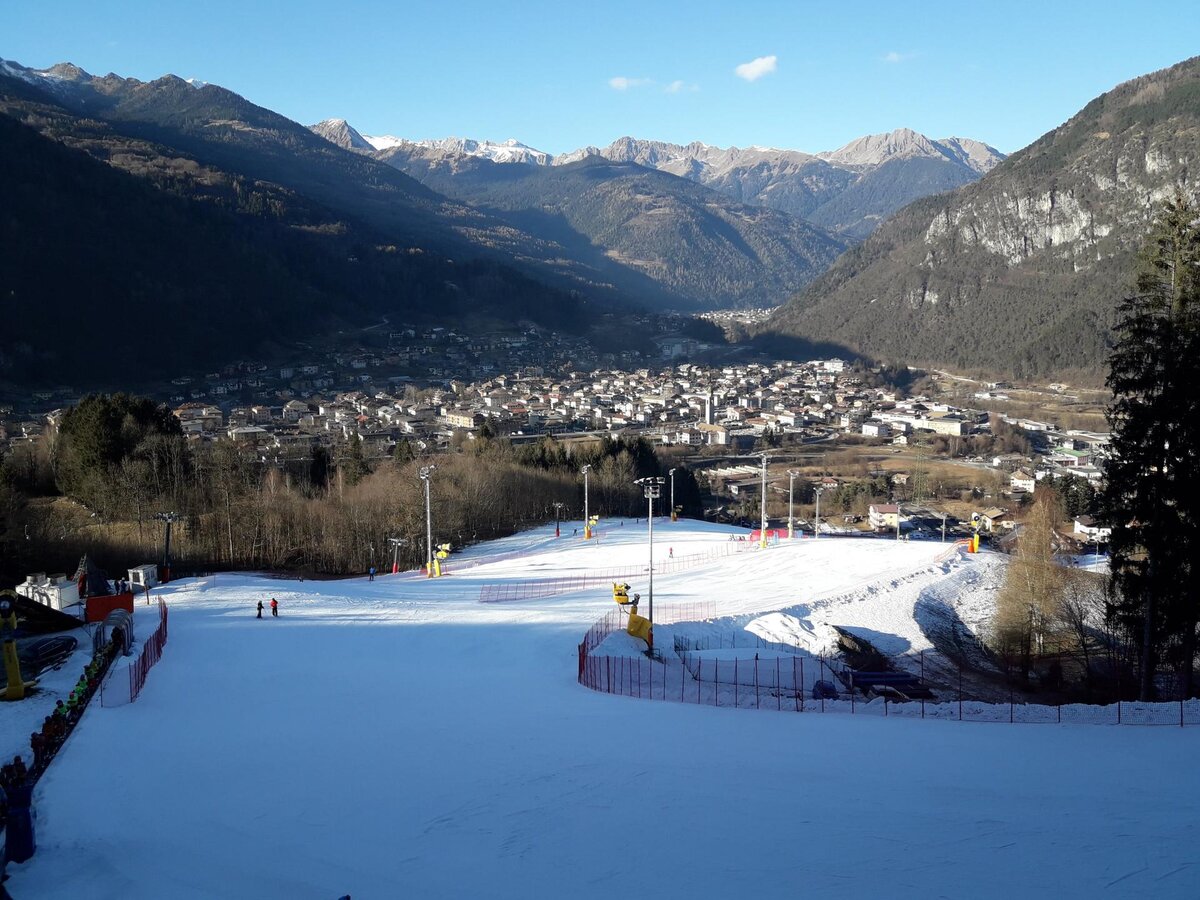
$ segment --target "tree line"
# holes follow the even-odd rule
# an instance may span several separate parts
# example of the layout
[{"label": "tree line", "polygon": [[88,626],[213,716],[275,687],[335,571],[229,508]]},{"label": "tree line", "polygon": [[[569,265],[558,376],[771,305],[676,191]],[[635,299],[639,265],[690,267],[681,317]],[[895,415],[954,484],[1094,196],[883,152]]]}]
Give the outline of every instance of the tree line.
[{"label": "tree line", "polygon": [[[577,445],[548,438],[518,448],[485,430],[477,439],[457,434],[451,452],[422,455],[402,440],[391,458],[370,460],[357,438],[331,448],[320,445],[291,453],[269,454],[228,441],[190,442],[169,410],[146,399],[119,395],[91,395],[64,413],[57,429],[37,444],[20,447],[0,467],[0,548],[4,561],[0,577],[16,581],[28,571],[71,571],[85,551],[113,573],[135,563],[161,560],[163,532],[154,514],[170,510],[180,516],[173,529],[172,552],[175,572],[244,569],[339,575],[391,567],[394,537],[403,541],[397,558],[401,568],[415,568],[425,560],[425,496],[419,470],[433,465],[430,492],[434,542],[459,547],[553,520],[559,503],[564,521],[581,521],[583,513],[583,466],[588,465],[589,511],[601,517],[646,515],[646,501],[636,479],[647,475],[667,476],[667,465],[644,438],[607,438]],[[686,515],[701,515],[700,491],[690,472],[679,466],[675,474],[676,502]],[[655,512],[667,514],[668,489]]]}]

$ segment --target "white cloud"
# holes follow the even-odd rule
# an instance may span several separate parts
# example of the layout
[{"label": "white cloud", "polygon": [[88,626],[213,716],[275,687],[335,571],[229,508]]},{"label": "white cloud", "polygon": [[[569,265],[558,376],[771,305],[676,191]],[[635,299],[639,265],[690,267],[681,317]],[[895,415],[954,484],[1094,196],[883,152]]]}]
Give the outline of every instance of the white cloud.
[{"label": "white cloud", "polygon": [[881,58],[883,62],[893,64],[901,63],[910,59],[914,56],[914,54],[908,53],[900,53],[896,51],[890,51]]},{"label": "white cloud", "polygon": [[695,92],[699,90],[698,84],[690,84],[682,80],[676,80],[671,82],[664,87],[664,92],[674,94],[684,92]]},{"label": "white cloud", "polygon": [[634,78],[622,76],[618,76],[609,79],[609,86],[614,89],[619,91],[623,91],[648,85],[652,83],[652,79],[646,78]]},{"label": "white cloud", "polygon": [[777,65],[777,56],[771,55],[757,58],[749,62],[738,65],[734,70],[735,75],[749,82],[755,81],[765,75],[776,71]]}]

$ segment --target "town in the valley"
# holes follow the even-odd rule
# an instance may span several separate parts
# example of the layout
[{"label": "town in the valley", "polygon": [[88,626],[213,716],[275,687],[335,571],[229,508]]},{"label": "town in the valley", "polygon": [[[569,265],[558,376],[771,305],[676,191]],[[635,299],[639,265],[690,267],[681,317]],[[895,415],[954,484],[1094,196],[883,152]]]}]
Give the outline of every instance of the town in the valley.
[{"label": "town in the valley", "polygon": [[[409,328],[391,335],[399,344],[388,351],[331,352],[323,362],[273,366],[245,361],[199,378],[181,377],[160,390],[190,441],[228,441],[264,465],[283,469],[307,461],[318,445],[339,456],[357,441],[366,461],[448,453],[479,437],[504,439],[516,445],[551,440],[568,446],[595,443],[605,437],[640,436],[685,461],[701,480],[707,516],[720,521],[760,521],[761,453],[768,452],[768,516],[801,531],[889,531],[901,537],[953,538],[975,530],[999,540],[1014,533],[1039,481],[1070,482],[1088,499],[1102,482],[1109,439],[1096,392],[1060,384],[1018,386],[1009,382],[979,381],[948,373],[865,368],[842,359],[714,364],[687,361],[709,347],[675,332],[656,338],[658,358],[652,363],[592,353],[561,335],[532,328],[478,339],[443,328]],[[25,409],[0,404],[0,437],[12,448],[52,436],[70,393],[46,391],[32,396]],[[1077,502],[1068,504],[1063,545],[1098,553],[1110,531]],[[746,321],[744,310],[705,316],[714,321]],[[453,371],[475,372],[476,380],[447,377]],[[581,371],[578,359],[600,366]]]}]

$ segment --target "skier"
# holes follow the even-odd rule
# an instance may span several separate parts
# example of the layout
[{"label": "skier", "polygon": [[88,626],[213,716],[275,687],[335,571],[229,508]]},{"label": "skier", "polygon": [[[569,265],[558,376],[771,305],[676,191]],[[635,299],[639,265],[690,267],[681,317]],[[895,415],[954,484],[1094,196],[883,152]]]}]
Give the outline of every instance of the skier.
[{"label": "skier", "polygon": [[278,604],[275,598],[270,598],[270,604],[271,612],[273,617],[278,617]]},{"label": "skier", "polygon": [[374,566],[369,567],[369,581],[373,582],[374,580],[376,570]]},{"label": "skier", "polygon": [[263,613],[264,605],[261,599],[257,602],[257,618],[260,619],[263,617]]},{"label": "skier", "polygon": [[669,558],[673,558],[673,547],[669,547]]}]

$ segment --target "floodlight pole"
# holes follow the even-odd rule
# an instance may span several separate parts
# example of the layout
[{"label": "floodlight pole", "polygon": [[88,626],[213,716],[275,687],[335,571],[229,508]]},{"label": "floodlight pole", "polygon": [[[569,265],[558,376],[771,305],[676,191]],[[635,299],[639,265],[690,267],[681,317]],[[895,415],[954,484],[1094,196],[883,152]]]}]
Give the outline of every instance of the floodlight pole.
[{"label": "floodlight pole", "polygon": [[675,522],[675,486],[674,475],[676,471],[676,468],[671,468],[668,473],[670,480],[670,509],[669,511],[671,520]]},{"label": "floodlight pole", "polygon": [[815,497],[814,532],[814,540],[819,538],[820,510],[820,499],[821,495],[826,488],[819,484],[815,489]]},{"label": "floodlight pole", "polygon": [[654,569],[653,538],[653,515],[654,499],[661,497],[661,489],[665,480],[659,476],[639,478],[634,482],[643,485],[644,495],[648,501],[648,535],[649,557],[648,620],[653,626],[653,577]]},{"label": "floodlight pole", "polygon": [[766,549],[767,545],[767,476],[768,454],[764,451],[762,455],[761,486],[760,492],[761,508],[760,548]]},{"label": "floodlight pole", "polygon": [[789,483],[788,522],[788,537],[791,541],[794,537],[794,518],[793,513],[794,491],[794,482],[799,473],[794,470],[789,470],[787,474],[789,478]]},{"label": "floodlight pole", "polygon": [[591,538],[591,526],[589,508],[589,482],[588,478],[591,466],[591,464],[582,466],[581,471],[584,478],[584,536],[585,540]]},{"label": "floodlight pole", "polygon": [[560,519],[561,511],[564,505],[562,502],[554,502],[553,504],[556,514],[555,538],[559,538],[561,533],[560,528]]},{"label": "floodlight pole", "polygon": [[419,476],[424,483],[425,495],[427,534],[427,577],[433,577],[433,562],[430,485],[432,472],[436,469],[435,465],[420,467]]}]

